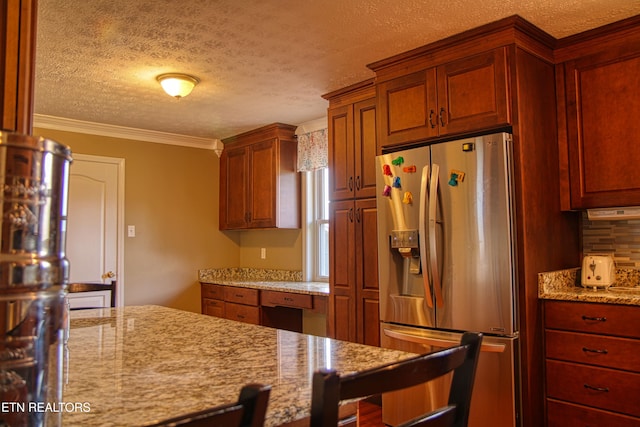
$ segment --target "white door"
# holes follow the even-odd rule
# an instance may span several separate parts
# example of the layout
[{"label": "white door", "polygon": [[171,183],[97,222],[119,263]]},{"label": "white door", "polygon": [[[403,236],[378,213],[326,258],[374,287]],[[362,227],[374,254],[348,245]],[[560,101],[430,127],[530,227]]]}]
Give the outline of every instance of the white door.
[{"label": "white door", "polygon": [[[124,177],[124,159],[76,154],[70,167],[66,253],[70,263],[70,283],[106,283],[116,279],[116,305],[123,305],[123,286],[122,261],[123,257]],[[90,296],[85,293],[84,298]]]}]

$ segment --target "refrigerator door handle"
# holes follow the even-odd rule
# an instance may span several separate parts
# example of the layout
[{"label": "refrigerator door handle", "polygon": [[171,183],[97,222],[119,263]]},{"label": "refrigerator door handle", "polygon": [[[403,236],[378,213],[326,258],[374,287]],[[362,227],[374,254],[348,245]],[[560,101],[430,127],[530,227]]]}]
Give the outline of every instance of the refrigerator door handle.
[{"label": "refrigerator door handle", "polygon": [[[391,329],[383,328],[383,333],[387,336],[393,339],[425,345],[444,348],[454,346],[460,344],[460,340],[454,340],[450,339],[424,336],[420,336],[412,334],[405,333]],[[502,353],[506,350],[506,345],[502,344],[487,343],[483,342],[481,346],[481,352]]]},{"label": "refrigerator door handle", "polygon": [[444,304],[442,293],[441,279],[439,274],[438,265],[436,240],[437,210],[437,197],[438,187],[439,165],[434,163],[431,169],[431,173],[429,201],[429,228],[428,232],[429,238],[429,254],[431,269],[431,274],[435,298],[437,307],[442,307]]},{"label": "refrigerator door handle", "polygon": [[431,293],[427,263],[426,236],[427,232],[426,217],[426,213],[428,206],[427,187],[429,175],[429,165],[423,167],[422,172],[420,192],[419,219],[419,227],[418,231],[419,241],[420,258],[422,269],[423,284],[426,302],[429,308],[433,308],[433,299]]}]

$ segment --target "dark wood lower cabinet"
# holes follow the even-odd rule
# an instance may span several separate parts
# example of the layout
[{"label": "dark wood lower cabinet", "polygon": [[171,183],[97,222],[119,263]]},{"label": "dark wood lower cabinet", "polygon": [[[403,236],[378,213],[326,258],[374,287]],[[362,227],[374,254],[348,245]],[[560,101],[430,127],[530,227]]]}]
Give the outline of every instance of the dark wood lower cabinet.
[{"label": "dark wood lower cabinet", "polygon": [[333,338],[376,346],[380,346],[378,302],[377,233],[377,212],[375,199],[334,201],[330,205],[330,274],[331,301],[328,314],[328,323],[329,335]]},{"label": "dark wood lower cabinet", "polygon": [[327,297],[320,295],[301,294],[289,292],[264,290],[216,284],[201,283],[202,313],[208,315],[259,325],[298,332],[303,332],[303,310],[318,313],[326,313]]},{"label": "dark wood lower cabinet", "polygon": [[544,301],[547,427],[615,426],[619,427],[640,426],[640,406],[637,401],[640,394],[640,367],[637,356],[640,351],[640,332],[637,326],[640,321],[640,307],[606,304],[553,301]]}]

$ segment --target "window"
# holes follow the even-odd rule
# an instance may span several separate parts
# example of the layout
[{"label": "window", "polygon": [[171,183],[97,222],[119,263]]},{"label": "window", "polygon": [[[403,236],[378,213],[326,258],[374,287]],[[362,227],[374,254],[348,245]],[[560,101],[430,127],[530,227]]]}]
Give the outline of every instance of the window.
[{"label": "window", "polygon": [[314,197],[315,201],[314,210],[315,233],[316,249],[314,275],[315,280],[324,280],[328,281],[329,277],[329,227],[328,170],[326,167],[315,171],[315,183],[314,187],[315,193]]},{"label": "window", "polygon": [[314,171],[303,173],[304,178],[305,200],[306,222],[304,241],[306,270],[305,275],[311,281],[329,281],[329,211],[328,188],[328,168],[322,168]]}]

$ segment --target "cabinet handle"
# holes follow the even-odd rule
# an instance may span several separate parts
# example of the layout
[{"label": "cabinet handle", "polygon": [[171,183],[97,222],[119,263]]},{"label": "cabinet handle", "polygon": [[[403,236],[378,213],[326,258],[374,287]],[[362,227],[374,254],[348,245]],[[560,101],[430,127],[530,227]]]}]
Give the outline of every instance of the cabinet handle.
[{"label": "cabinet handle", "polygon": [[[239,314],[238,313],[236,317],[239,319],[243,319],[246,317],[243,315]],[[585,386],[586,388],[586,385]]]},{"label": "cabinet handle", "polygon": [[584,388],[591,390],[602,392],[609,392],[609,388],[607,387],[600,387],[592,386],[588,384],[584,384]]},{"label": "cabinet handle", "polygon": [[353,223],[353,208],[351,208],[350,207],[348,216],[351,223],[352,221]]},{"label": "cabinet handle", "polygon": [[360,189],[360,176],[357,176],[356,179],[356,190],[359,191]]},{"label": "cabinet handle", "polygon": [[582,318],[583,320],[587,321],[591,321],[604,322],[607,320],[606,317],[596,317],[583,315]]},{"label": "cabinet handle", "polygon": [[429,123],[432,129],[436,127],[436,123],[434,123],[433,118],[434,114],[435,116],[435,111],[432,109],[431,108],[429,115]]},{"label": "cabinet handle", "polygon": [[356,211],[356,222],[360,223],[360,218],[361,220],[360,215],[361,209],[359,208],[357,208]]},{"label": "cabinet handle", "polygon": [[584,347],[583,346],[582,351],[585,352],[601,354],[608,354],[608,351],[605,349],[592,349]]},{"label": "cabinet handle", "polygon": [[349,190],[352,191],[353,191],[353,177],[350,177],[349,180]]},{"label": "cabinet handle", "polygon": [[439,117],[442,128],[443,127],[445,126],[445,121],[444,116],[446,112],[444,108],[445,107],[441,107],[439,114]]}]

